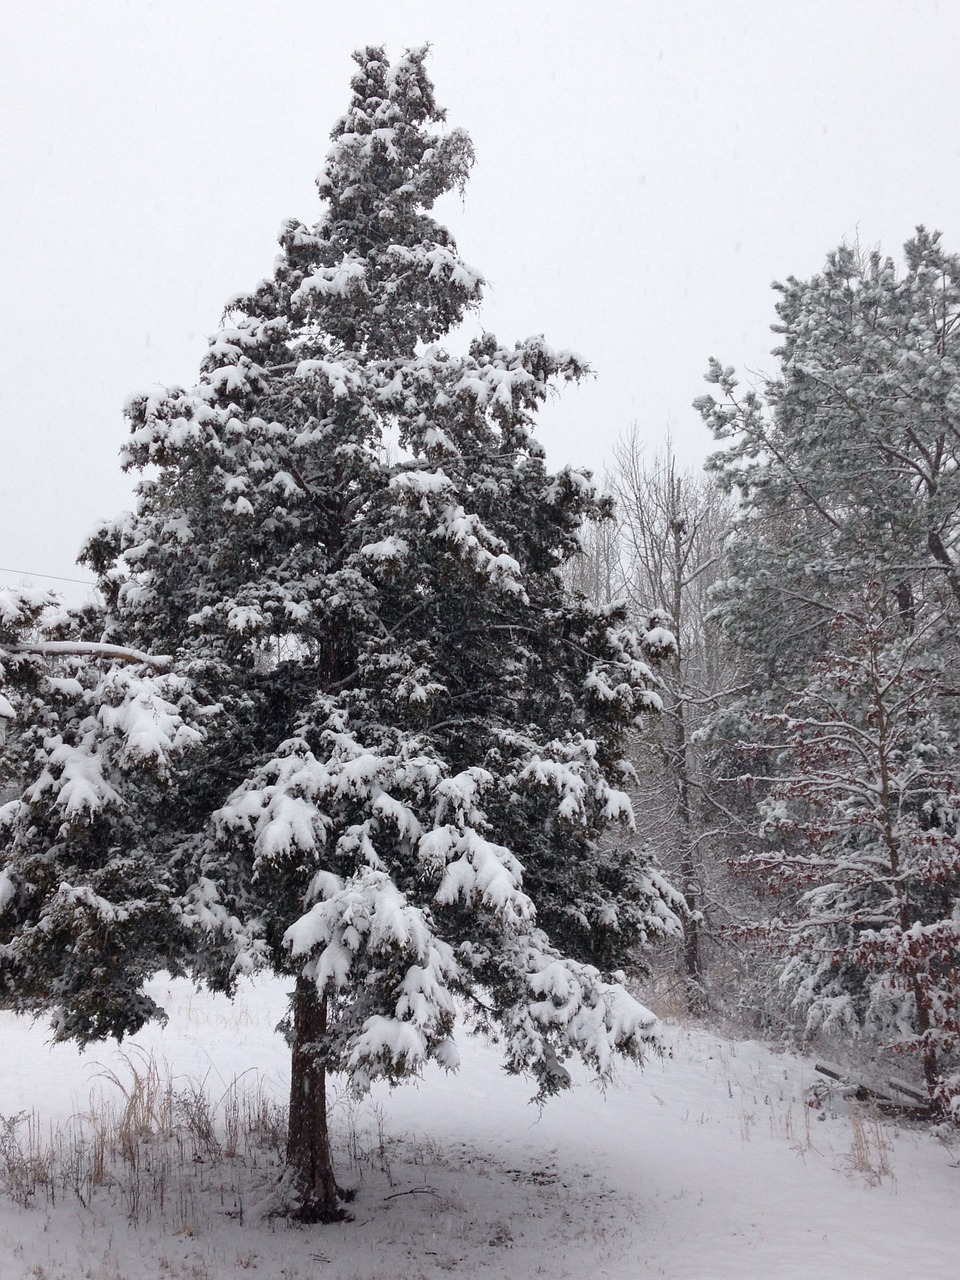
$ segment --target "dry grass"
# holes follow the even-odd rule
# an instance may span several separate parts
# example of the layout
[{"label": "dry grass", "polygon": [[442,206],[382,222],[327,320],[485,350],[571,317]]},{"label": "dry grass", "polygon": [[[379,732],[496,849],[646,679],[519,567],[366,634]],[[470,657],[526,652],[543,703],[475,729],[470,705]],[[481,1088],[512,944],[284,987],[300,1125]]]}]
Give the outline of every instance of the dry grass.
[{"label": "dry grass", "polygon": [[285,1146],[285,1115],[252,1072],[233,1080],[214,1098],[203,1081],[176,1081],[168,1067],[140,1050],[123,1056],[124,1069],[100,1071],[87,1109],[58,1126],[44,1127],[35,1111],[0,1117],[0,1190],[22,1207],[41,1205],[51,1208],[69,1195],[88,1208],[99,1195],[123,1206],[128,1220],[136,1226],[160,1217],[187,1235],[196,1231],[200,1202],[219,1198],[224,1211],[242,1215],[244,1190],[262,1180],[257,1173],[274,1176]]},{"label": "dry grass", "polygon": [[874,1104],[859,1104],[851,1099],[846,1102],[852,1137],[852,1145],[848,1160],[849,1167],[855,1172],[861,1174],[873,1185],[879,1184],[884,1178],[891,1175],[890,1155],[885,1126]]},{"label": "dry grass", "polygon": [[[226,1215],[240,1222],[267,1214],[280,1192],[286,1142],[286,1111],[270,1095],[257,1071],[249,1070],[223,1086],[209,1074],[200,1080],[175,1077],[166,1063],[136,1049],[122,1057],[122,1066],[97,1072],[87,1108],[62,1124],[45,1126],[35,1111],[0,1117],[0,1192],[23,1208],[53,1209],[69,1198],[101,1217],[118,1210],[134,1228],[157,1224],[164,1232],[186,1237],[201,1236],[215,1216]],[[331,1093],[330,1121],[347,1184],[362,1185],[368,1177],[395,1187],[398,1177],[425,1176],[425,1169],[443,1158],[438,1145],[387,1132],[383,1107],[360,1102],[348,1092]],[[238,1260],[237,1267],[247,1271],[254,1264]]]}]

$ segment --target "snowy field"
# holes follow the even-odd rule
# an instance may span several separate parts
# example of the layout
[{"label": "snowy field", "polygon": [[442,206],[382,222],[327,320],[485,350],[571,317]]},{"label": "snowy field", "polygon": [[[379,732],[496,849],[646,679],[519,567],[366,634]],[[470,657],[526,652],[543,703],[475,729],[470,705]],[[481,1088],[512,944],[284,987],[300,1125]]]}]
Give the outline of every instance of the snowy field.
[{"label": "snowy field", "polygon": [[840,1101],[816,1110],[803,1102],[813,1078],[812,1063],[694,1029],[668,1027],[671,1057],[640,1072],[630,1068],[605,1096],[586,1083],[539,1111],[528,1103],[530,1084],[501,1074],[495,1050],[464,1036],[459,1076],[432,1074],[420,1084],[376,1092],[361,1105],[341,1096],[335,1109],[340,1181],[357,1189],[353,1222],[333,1227],[296,1228],[266,1214],[277,1169],[275,1101],[285,1102],[286,1048],[274,1028],[284,1009],[283,987],[264,981],[244,988],[233,1005],[179,983],[155,983],[172,1016],[166,1028],[151,1028],[123,1047],[99,1046],[82,1055],[68,1046],[50,1046],[43,1028],[0,1013],[0,1176],[15,1193],[0,1199],[0,1280],[211,1280],[257,1274],[277,1280],[417,1280],[444,1276],[535,1277],[637,1277],[843,1280],[956,1276],[960,1149],[921,1129],[877,1120],[867,1109]]}]

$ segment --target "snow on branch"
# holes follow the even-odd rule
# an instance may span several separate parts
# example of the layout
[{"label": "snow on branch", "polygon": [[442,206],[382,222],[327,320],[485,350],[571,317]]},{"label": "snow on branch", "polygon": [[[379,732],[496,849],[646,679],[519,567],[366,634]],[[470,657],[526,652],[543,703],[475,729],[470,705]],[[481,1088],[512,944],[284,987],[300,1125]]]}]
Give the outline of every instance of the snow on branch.
[{"label": "snow on branch", "polygon": [[132,663],[147,665],[161,671],[171,669],[173,658],[168,655],[151,655],[132,648],[97,642],[71,641],[45,641],[41,642],[21,642],[7,647],[12,652],[32,653],[51,656],[82,656],[111,658]]}]

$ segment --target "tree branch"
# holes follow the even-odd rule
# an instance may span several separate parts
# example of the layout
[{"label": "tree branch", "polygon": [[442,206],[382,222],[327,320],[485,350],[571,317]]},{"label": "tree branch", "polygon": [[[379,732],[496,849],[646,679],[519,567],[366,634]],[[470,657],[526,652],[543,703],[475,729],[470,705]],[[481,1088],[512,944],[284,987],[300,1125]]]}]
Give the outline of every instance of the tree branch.
[{"label": "tree branch", "polygon": [[151,666],[159,670],[169,670],[174,662],[170,655],[151,655],[132,648],[96,642],[68,641],[47,641],[45,642],[22,642],[9,647],[12,652],[32,653],[49,656],[84,656],[114,659]]}]

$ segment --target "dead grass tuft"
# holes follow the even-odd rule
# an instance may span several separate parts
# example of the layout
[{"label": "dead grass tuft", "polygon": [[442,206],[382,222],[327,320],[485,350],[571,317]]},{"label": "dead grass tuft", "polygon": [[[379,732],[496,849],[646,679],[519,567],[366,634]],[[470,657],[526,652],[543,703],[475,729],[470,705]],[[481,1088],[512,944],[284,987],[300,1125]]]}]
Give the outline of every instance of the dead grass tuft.
[{"label": "dead grass tuft", "polygon": [[208,1092],[207,1081],[176,1081],[167,1065],[139,1050],[123,1056],[123,1068],[97,1072],[88,1108],[62,1124],[45,1130],[35,1112],[0,1117],[0,1191],[24,1209],[39,1204],[51,1208],[64,1196],[73,1196],[88,1209],[97,1197],[122,1206],[130,1222],[138,1226],[159,1217],[179,1233],[192,1236],[200,1230],[204,1204],[220,1202],[221,1210],[242,1218],[244,1191],[276,1176],[286,1144],[285,1110],[272,1099],[257,1073],[248,1072],[230,1082],[215,1098]]}]

